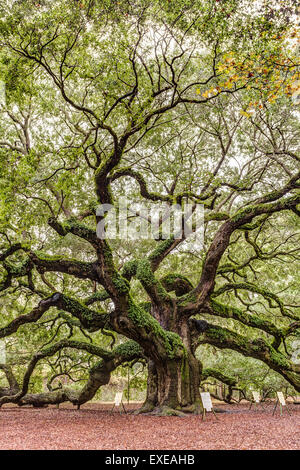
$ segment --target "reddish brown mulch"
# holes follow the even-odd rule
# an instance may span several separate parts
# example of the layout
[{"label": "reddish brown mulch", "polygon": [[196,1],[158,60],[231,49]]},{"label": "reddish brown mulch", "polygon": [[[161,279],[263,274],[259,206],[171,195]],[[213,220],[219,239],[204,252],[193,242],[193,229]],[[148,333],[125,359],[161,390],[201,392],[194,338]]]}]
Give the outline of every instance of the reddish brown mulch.
[{"label": "reddish brown mulch", "polygon": [[53,449],[139,450],[144,449],[159,450],[238,449],[300,449],[300,406],[290,405],[291,417],[286,412],[281,417],[278,411],[272,418],[273,405],[269,405],[265,411],[248,409],[248,405],[215,405],[220,409],[227,410],[227,413],[219,413],[217,422],[210,413],[204,423],[200,416],[174,417],[165,417],[109,413],[110,406],[89,403],[78,411],[70,406],[52,407],[42,409],[10,407],[4,406],[0,411],[0,449],[19,450]]}]

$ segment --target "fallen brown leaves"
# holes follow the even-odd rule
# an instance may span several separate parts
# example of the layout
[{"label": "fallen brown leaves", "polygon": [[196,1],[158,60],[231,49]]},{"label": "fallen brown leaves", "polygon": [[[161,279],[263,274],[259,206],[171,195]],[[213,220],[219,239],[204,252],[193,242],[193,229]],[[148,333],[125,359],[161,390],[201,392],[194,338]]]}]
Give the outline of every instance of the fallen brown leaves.
[{"label": "fallen brown leaves", "polygon": [[143,449],[156,450],[244,449],[300,449],[300,407],[291,405],[291,417],[286,412],[282,417],[278,413],[272,418],[272,405],[265,410],[248,410],[247,405],[217,405],[228,413],[219,413],[217,422],[212,415],[208,414],[206,421],[202,421],[200,416],[174,417],[162,417],[113,413],[109,414],[110,407],[90,403],[78,410],[65,406],[59,409],[52,407],[42,409],[7,407],[0,408],[0,449],[16,450],[61,449],[139,450]]}]

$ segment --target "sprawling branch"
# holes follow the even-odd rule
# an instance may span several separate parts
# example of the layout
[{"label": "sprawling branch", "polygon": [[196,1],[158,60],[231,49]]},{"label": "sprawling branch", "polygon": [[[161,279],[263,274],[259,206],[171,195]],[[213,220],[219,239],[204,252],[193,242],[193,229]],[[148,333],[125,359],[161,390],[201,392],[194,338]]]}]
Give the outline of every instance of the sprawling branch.
[{"label": "sprawling branch", "polygon": [[300,391],[300,375],[297,367],[288,360],[282,353],[275,349],[263,339],[255,339],[251,341],[246,337],[222,327],[210,324],[205,321],[200,321],[192,319],[190,323],[195,338],[196,344],[210,344],[221,349],[231,349],[241,353],[247,357],[258,359],[265,363],[272,369],[279,373],[298,391]]},{"label": "sprawling branch", "polygon": [[241,209],[221,226],[217,232],[210,246],[205,259],[199,284],[196,288],[195,291],[199,298],[198,302],[203,303],[214,287],[214,283],[219,263],[223,255],[229,244],[230,238],[233,232],[245,224],[250,222],[253,218],[265,214],[270,214],[284,210],[291,210],[297,206],[300,202],[300,194],[296,194],[296,195],[281,199],[275,202],[249,206]]},{"label": "sprawling branch", "polygon": [[49,218],[48,223],[60,236],[66,236],[69,232],[89,242],[96,250],[99,246],[99,241],[96,234],[96,230],[92,230],[83,224],[79,222],[74,218],[67,220],[67,222],[63,223],[58,222],[56,218]]},{"label": "sprawling branch", "polygon": [[221,317],[230,319],[231,318],[240,322],[247,326],[254,328],[259,329],[266,332],[274,337],[275,341],[273,345],[277,350],[280,345],[282,340],[285,336],[287,330],[283,328],[282,329],[278,328],[271,322],[262,318],[258,315],[251,314],[250,315],[235,307],[225,305],[211,298],[210,304],[211,310],[212,315],[220,316]]},{"label": "sprawling branch", "polygon": [[207,368],[202,371],[201,376],[202,380],[206,380],[208,377],[212,377],[225,384],[231,387],[233,387],[237,384],[237,380],[233,377],[229,377],[229,376],[224,374],[220,371],[215,369],[209,368]]},{"label": "sprawling branch", "polygon": [[91,332],[96,331],[102,328],[107,328],[111,327],[109,318],[109,314],[102,312],[100,313],[89,308],[84,304],[64,294],[57,294],[56,307],[70,313],[79,320],[82,325],[86,329]]},{"label": "sprawling branch", "polygon": [[[100,386],[109,383],[111,372],[122,363],[138,359],[142,357],[142,351],[136,342],[129,341],[116,347],[113,351],[109,352],[99,347],[81,342],[68,340],[63,340],[35,354],[29,364],[26,372],[24,376],[22,387],[20,391],[14,395],[0,398],[0,406],[8,402],[17,403],[20,405],[29,404],[41,405],[48,404],[57,404],[66,401],[70,401],[74,404],[79,405],[93,398]],[[84,388],[80,391],[64,389],[52,392],[41,394],[31,394],[27,395],[30,379],[38,362],[47,357],[52,356],[64,348],[72,348],[80,350],[84,350],[94,355],[102,357],[102,360],[89,370],[89,378]]]},{"label": "sprawling branch", "polygon": [[267,300],[271,308],[275,308],[272,304],[272,299],[278,308],[279,308],[282,315],[288,317],[292,318],[293,320],[297,320],[300,318],[295,315],[289,312],[287,308],[285,308],[284,304],[277,295],[261,287],[257,286],[252,283],[242,282],[238,283],[228,283],[218,289],[213,293],[213,297],[217,297],[225,292],[232,290],[238,290],[240,289],[249,291],[255,293],[259,294]]},{"label": "sprawling branch", "polygon": [[0,338],[4,337],[9,336],[18,330],[22,325],[38,321],[47,310],[51,307],[57,305],[59,299],[59,295],[60,294],[56,293],[51,296],[47,298],[40,301],[37,307],[36,307],[29,313],[25,315],[21,315],[15,319],[10,322],[7,326],[0,328]]},{"label": "sprawling branch", "polygon": [[40,252],[36,253],[31,252],[29,255],[32,262],[36,267],[39,272],[59,272],[71,275],[76,277],[80,279],[89,279],[93,281],[100,282],[102,281],[97,268],[97,262],[86,262],[64,258],[63,256],[56,256],[46,255]]}]

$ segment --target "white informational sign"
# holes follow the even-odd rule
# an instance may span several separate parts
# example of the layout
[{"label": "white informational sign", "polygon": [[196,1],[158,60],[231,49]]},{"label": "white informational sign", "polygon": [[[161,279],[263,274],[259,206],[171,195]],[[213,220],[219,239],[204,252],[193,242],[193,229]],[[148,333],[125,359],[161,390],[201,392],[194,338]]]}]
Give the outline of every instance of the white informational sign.
[{"label": "white informational sign", "polygon": [[207,412],[212,411],[212,407],[213,407],[210,394],[209,392],[203,392],[201,393],[200,393],[202,401],[203,406]]},{"label": "white informational sign", "polygon": [[252,391],[253,398],[255,403],[260,403],[260,396],[259,392],[255,391]]},{"label": "white informational sign", "polygon": [[0,340],[0,364],[6,364],[6,346],[5,342]]},{"label": "white informational sign", "polygon": [[282,392],[277,392],[277,396],[279,401],[281,404],[281,405],[285,406],[286,404],[284,396]]},{"label": "white informational sign", "polygon": [[117,392],[115,396],[115,406],[118,406],[116,407],[120,406],[122,400],[123,392]]}]

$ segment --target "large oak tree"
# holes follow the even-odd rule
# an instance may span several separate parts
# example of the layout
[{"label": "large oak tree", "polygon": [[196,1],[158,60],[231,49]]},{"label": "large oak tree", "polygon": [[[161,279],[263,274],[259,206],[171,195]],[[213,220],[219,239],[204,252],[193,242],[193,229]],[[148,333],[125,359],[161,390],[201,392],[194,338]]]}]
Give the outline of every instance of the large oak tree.
[{"label": "large oak tree", "polygon": [[[294,45],[297,37],[292,3],[268,2],[236,1],[85,1],[39,1],[6,2],[0,27],[0,62],[7,98],[0,109],[1,289],[3,311],[0,338],[14,338],[24,329],[44,324],[54,333],[57,324],[68,325],[70,332],[57,341],[56,333],[47,346],[37,349],[28,360],[21,386],[8,365],[1,366],[9,381],[0,402],[43,404],[69,401],[78,405],[92,398],[100,386],[109,382],[111,372],[123,363],[140,360],[148,364],[147,398],[142,410],[173,414],[201,409],[199,391],[201,378],[221,372],[205,371],[195,353],[201,343],[232,350],[261,361],[283,376],[296,390],[300,391],[300,371],[292,356],[291,340],[299,333],[300,320],[297,302],[297,265],[299,258],[298,218],[300,201],[296,85],[298,76]],[[97,238],[96,226],[101,220],[96,208],[101,204],[118,205],[121,195],[132,201],[146,201],[155,204],[182,204],[185,200],[204,205],[204,245],[200,248],[189,244],[185,237],[160,240],[115,240]],[[75,351],[74,359],[84,353],[101,359],[89,368],[89,378],[81,391],[65,388],[40,394],[29,393],[30,378],[40,362],[65,350]],[[108,334],[119,344],[109,349],[104,340]]]}]

